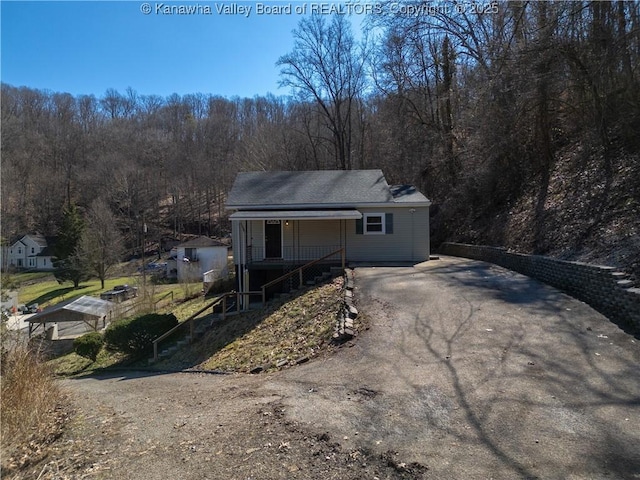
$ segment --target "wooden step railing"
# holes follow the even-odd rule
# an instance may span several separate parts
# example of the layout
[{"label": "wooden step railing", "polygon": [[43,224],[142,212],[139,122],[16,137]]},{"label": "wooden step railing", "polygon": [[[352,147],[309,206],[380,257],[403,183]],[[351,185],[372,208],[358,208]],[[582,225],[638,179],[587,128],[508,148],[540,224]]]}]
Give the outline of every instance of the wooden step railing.
[{"label": "wooden step railing", "polygon": [[179,329],[189,325],[189,335],[190,341],[193,341],[194,335],[194,321],[197,317],[210,308],[212,309],[212,314],[216,306],[222,304],[222,319],[225,320],[227,313],[227,298],[236,297],[236,308],[239,313],[240,309],[240,302],[239,300],[241,296],[258,295],[262,293],[260,291],[238,292],[232,291],[220,295],[216,297],[209,303],[190,316],[188,319],[180,323],[162,335],[156,338],[153,342],[154,361],[157,361],[158,357],[158,344],[170,336]]},{"label": "wooden step railing", "polygon": [[341,267],[343,271],[345,267],[345,248],[341,248],[322,257],[312,261],[265,284],[261,286],[262,298],[263,305],[266,305],[266,289],[271,286],[275,285],[282,282],[295,275],[299,275],[299,286],[302,287],[304,283],[303,278],[303,271],[317,264],[322,261],[339,254],[341,255]]},{"label": "wooden step railing", "polygon": [[171,304],[174,300],[174,294],[173,290],[171,290],[154,301],[153,308],[154,312],[156,312],[158,308],[158,304],[165,299],[170,296],[171,298]]},{"label": "wooden step railing", "polygon": [[262,304],[266,305],[266,289],[287,279],[295,275],[299,275],[299,285],[303,286],[303,272],[322,261],[334,256],[340,253],[341,259],[341,267],[344,271],[346,261],[344,248],[341,248],[308,263],[261,286],[261,291],[256,291],[238,292],[234,291],[228,292],[215,297],[212,301],[192,315],[186,320],[177,325],[153,341],[154,361],[158,359],[158,344],[173,334],[179,329],[189,325],[189,331],[190,341],[193,341],[194,335],[194,320],[202,313],[211,308],[213,314],[213,309],[222,303],[222,319],[226,319],[227,309],[227,298],[236,297],[236,306],[237,312],[240,312],[240,297],[245,296],[258,295],[262,295]]}]

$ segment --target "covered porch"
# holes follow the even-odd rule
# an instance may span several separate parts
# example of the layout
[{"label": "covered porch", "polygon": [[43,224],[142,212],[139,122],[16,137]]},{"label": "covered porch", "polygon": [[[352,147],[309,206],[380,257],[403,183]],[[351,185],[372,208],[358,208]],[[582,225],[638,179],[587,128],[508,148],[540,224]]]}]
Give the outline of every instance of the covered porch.
[{"label": "covered porch", "polygon": [[[333,252],[346,248],[348,230],[354,221],[362,218],[362,213],[354,209],[331,210],[247,211],[236,212],[229,217],[236,226],[234,244],[238,246],[234,252],[236,264],[252,268],[272,268],[299,265],[326,257]],[[340,255],[335,258],[327,257],[324,261],[340,262]]]},{"label": "covered porch", "polygon": [[239,291],[252,291],[304,265],[315,262],[313,268],[307,269],[305,274],[312,275],[323,269],[329,271],[332,266],[339,267],[345,265],[345,260],[348,229],[354,229],[353,222],[362,218],[362,214],[354,209],[338,209],[334,210],[292,210],[240,211],[229,216],[233,224],[234,260]]}]

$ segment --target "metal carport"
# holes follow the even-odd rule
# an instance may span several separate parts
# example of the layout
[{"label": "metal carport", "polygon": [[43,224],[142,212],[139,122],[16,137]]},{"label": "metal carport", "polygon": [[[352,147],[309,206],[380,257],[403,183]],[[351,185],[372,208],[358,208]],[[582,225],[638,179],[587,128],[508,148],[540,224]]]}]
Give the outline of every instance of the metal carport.
[{"label": "metal carport", "polygon": [[112,302],[84,295],[80,297],[59,303],[44,310],[29,318],[29,337],[41,324],[46,332],[46,323],[83,322],[97,332],[100,320],[103,322],[103,328],[107,324],[107,316],[111,317],[111,312],[115,306]]}]

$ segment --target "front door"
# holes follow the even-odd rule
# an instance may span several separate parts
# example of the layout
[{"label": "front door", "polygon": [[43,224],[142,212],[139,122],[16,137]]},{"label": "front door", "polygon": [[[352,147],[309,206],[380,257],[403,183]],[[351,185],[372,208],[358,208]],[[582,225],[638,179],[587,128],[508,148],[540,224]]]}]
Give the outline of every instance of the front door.
[{"label": "front door", "polygon": [[281,220],[265,220],[265,258],[282,258],[282,235]]}]

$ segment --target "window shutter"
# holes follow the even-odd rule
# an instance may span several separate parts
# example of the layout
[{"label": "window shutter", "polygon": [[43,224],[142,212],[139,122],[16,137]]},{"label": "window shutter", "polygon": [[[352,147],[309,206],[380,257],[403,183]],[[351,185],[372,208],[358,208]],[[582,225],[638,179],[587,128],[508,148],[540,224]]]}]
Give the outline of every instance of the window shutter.
[{"label": "window shutter", "polygon": [[356,219],[356,234],[360,234],[359,235],[363,234],[363,218],[359,218],[361,219]]},{"label": "window shutter", "polygon": [[393,234],[393,214],[391,213],[386,213],[385,216],[385,230],[386,234]]}]

